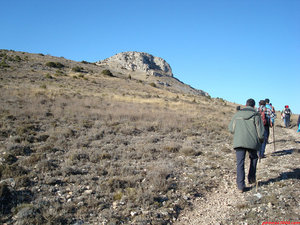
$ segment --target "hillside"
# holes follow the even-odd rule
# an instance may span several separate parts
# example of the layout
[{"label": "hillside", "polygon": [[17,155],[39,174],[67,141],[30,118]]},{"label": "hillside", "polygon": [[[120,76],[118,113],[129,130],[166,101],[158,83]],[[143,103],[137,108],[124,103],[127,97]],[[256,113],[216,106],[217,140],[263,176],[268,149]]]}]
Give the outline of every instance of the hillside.
[{"label": "hillside", "polygon": [[[182,221],[190,211],[206,199],[223,189],[224,182],[234,183],[234,156],[231,146],[231,136],[227,130],[228,123],[235,110],[235,105],[221,99],[215,99],[177,80],[172,76],[153,76],[122,69],[121,71],[109,65],[98,65],[84,61],[76,62],[60,57],[38,54],[0,50],[0,88],[1,92],[0,105],[0,189],[1,223],[12,224],[171,224]],[[285,202],[282,215],[287,215],[286,220],[296,219],[295,208],[300,201],[293,193],[299,184],[299,164],[290,164],[289,167],[280,167],[286,174],[293,170],[292,175],[278,181],[283,183],[292,181],[294,185],[276,184],[277,180],[266,181],[264,188],[271,189],[274,183],[277,189],[284,186],[283,198]],[[283,131],[278,152],[288,150],[284,143],[289,140],[290,159],[299,157],[299,141],[296,136],[287,137]],[[227,220],[236,224],[242,220],[233,215]],[[266,211],[266,218],[277,219],[276,215]],[[270,202],[277,207],[281,201]],[[272,199],[279,199],[280,195],[274,195]],[[236,208],[245,208],[237,204]],[[234,188],[233,183],[229,187]],[[247,217],[241,218],[247,221]]]}]

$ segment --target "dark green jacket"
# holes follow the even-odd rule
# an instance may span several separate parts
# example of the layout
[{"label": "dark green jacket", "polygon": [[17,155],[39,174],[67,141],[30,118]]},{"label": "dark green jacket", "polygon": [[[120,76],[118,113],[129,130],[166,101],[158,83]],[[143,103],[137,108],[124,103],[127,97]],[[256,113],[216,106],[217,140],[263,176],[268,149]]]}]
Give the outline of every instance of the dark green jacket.
[{"label": "dark green jacket", "polygon": [[234,134],[233,144],[233,148],[243,147],[243,148],[259,150],[264,139],[264,129],[263,122],[259,113],[253,107],[247,107],[237,112],[233,117],[228,127],[230,132]]}]

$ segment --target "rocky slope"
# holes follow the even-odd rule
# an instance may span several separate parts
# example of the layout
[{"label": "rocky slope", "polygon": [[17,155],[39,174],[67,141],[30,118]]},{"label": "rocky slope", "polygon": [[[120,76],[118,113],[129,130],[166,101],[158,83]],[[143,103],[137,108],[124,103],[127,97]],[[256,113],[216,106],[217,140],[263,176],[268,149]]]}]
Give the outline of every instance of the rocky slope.
[{"label": "rocky slope", "polygon": [[107,66],[98,66],[92,63],[75,61],[46,55],[2,50],[0,54],[0,212],[0,224],[167,224],[175,221],[180,211],[185,208],[194,197],[201,195],[217,185],[215,178],[208,179],[204,175],[208,170],[212,178],[218,170],[217,162],[211,163],[213,147],[221,147],[228,138],[225,119],[235,111],[233,104],[198,94],[187,94],[172,86],[166,87],[120,74]]},{"label": "rocky slope", "polygon": [[153,76],[173,76],[172,70],[169,64],[163,59],[159,57],[156,57],[150,54],[141,52],[136,52],[133,51],[129,52],[125,52],[119,53],[111,57],[101,61],[96,62],[97,65],[108,65],[112,67],[121,71],[125,69],[130,71],[131,72],[140,72]]}]

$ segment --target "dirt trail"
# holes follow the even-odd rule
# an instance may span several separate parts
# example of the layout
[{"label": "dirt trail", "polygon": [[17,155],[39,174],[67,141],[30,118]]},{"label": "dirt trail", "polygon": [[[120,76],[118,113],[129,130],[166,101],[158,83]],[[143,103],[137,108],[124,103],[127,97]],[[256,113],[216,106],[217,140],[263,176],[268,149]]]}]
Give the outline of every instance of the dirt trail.
[{"label": "dirt trail", "polygon": [[[239,193],[236,188],[235,179],[235,165],[233,165],[234,173],[229,175],[220,177],[220,183],[219,188],[211,193],[208,193],[205,197],[197,199],[193,202],[194,207],[192,211],[185,210],[174,224],[178,225],[203,224],[253,224],[248,222],[256,220],[257,222],[275,220],[280,215],[297,215],[286,218],[281,218],[285,221],[298,218],[300,222],[299,200],[299,196],[290,200],[288,196],[280,196],[283,194],[288,195],[287,190],[281,191],[281,186],[287,186],[292,193],[300,189],[299,172],[300,159],[299,155],[300,151],[300,133],[296,133],[296,129],[287,129],[277,125],[275,129],[276,149],[274,153],[273,133],[271,129],[269,143],[266,149],[266,157],[258,163],[257,176],[259,183],[257,190],[254,184],[249,191],[244,193]],[[287,209],[288,213],[283,212],[279,213],[276,211],[280,204],[278,199],[272,200],[271,196],[278,196],[288,202],[284,203],[291,207]],[[264,202],[266,207],[253,203],[259,198],[263,204]],[[245,163],[246,171],[247,175],[249,161],[247,159]],[[237,216],[237,211],[244,211],[242,215]],[[253,217],[260,216],[260,218],[249,218],[252,211]],[[290,205],[288,201],[294,201]],[[279,209],[282,211],[285,209]]]}]

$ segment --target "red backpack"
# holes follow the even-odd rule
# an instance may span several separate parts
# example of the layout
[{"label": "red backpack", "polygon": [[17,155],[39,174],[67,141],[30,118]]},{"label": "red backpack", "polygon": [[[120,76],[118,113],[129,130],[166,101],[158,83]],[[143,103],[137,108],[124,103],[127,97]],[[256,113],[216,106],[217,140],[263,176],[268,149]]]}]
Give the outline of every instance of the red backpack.
[{"label": "red backpack", "polygon": [[268,120],[265,114],[266,109],[262,111],[260,107],[259,110],[259,112],[261,116],[263,123],[264,127],[265,126],[269,124],[268,121]]}]

